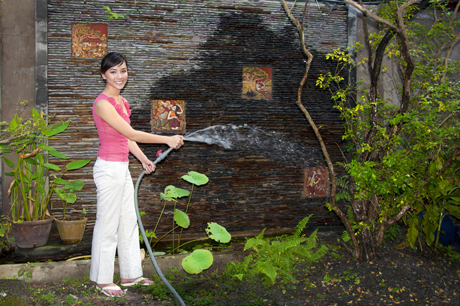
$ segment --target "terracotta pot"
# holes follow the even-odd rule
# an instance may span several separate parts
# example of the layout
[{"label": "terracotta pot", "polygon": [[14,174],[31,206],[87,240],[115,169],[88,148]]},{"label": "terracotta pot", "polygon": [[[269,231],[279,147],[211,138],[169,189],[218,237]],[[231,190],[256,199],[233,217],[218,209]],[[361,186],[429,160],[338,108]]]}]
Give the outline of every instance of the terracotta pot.
[{"label": "terracotta pot", "polygon": [[87,219],[86,217],[79,220],[60,220],[56,219],[57,226],[62,242],[66,244],[74,244],[80,242],[82,239],[86,225]]},{"label": "terracotta pot", "polygon": [[17,246],[21,248],[33,248],[45,245],[47,244],[51,229],[53,219],[49,219],[34,221],[24,221],[20,223],[12,222],[12,232],[16,242]]}]

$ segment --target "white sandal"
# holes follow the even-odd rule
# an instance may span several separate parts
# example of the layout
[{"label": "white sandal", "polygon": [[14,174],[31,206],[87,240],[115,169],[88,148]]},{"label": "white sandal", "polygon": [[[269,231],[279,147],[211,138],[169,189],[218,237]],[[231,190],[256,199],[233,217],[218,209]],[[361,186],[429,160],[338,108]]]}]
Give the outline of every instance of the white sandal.
[{"label": "white sandal", "polygon": [[111,294],[105,290],[108,290],[119,291],[123,292],[123,297],[126,293],[126,290],[128,289],[122,290],[119,286],[115,285],[108,286],[102,287],[100,287],[96,285],[96,289],[104,294],[109,297],[119,297],[119,296]]},{"label": "white sandal", "polygon": [[128,287],[130,287],[138,284],[142,286],[149,286],[154,284],[152,283],[146,283],[142,282],[145,280],[149,280],[148,278],[140,277],[135,280],[129,283],[121,283],[121,286]]}]

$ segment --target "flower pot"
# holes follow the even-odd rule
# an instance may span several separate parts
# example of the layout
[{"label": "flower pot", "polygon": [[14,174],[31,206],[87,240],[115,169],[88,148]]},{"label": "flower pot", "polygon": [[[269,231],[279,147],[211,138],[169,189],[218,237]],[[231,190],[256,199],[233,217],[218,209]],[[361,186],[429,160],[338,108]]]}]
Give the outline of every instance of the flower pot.
[{"label": "flower pot", "polygon": [[18,223],[12,222],[12,232],[16,242],[17,246],[21,248],[33,248],[45,245],[48,241],[51,229],[53,219],[49,219],[34,221],[25,221]]},{"label": "flower pot", "polygon": [[86,225],[87,219],[86,217],[78,220],[60,220],[56,219],[57,226],[62,242],[66,244],[74,244],[80,242],[82,239]]}]

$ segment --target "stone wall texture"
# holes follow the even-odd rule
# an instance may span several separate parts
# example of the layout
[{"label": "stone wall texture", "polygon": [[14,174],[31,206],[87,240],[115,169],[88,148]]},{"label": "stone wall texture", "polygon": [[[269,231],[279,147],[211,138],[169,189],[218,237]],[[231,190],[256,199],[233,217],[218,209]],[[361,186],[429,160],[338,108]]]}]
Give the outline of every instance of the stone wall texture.
[{"label": "stone wall texture", "polygon": [[[216,145],[188,141],[180,150],[172,152],[157,168],[155,174],[144,177],[139,189],[139,209],[147,214],[142,218],[146,228],[153,231],[163,206],[159,195],[168,184],[190,190],[192,186],[180,178],[190,170],[206,174],[210,180],[207,185],[194,188],[189,212],[191,224],[185,236],[205,236],[206,222],[216,222],[235,235],[249,235],[265,229],[278,232],[294,228],[301,219],[311,214],[310,226],[341,225],[335,214],[325,209],[326,197],[308,198],[304,191],[304,168],[308,166],[324,166],[318,142],[305,117],[295,103],[298,87],[305,69],[305,58],[301,52],[298,32],[284,11],[280,1],[167,0],[157,1],[70,1],[48,0],[48,76],[49,114],[57,119],[72,120],[72,125],[53,144],[72,159],[87,158],[93,161],[84,169],[69,173],[67,179],[82,178],[85,182],[84,190],[78,193],[78,202],[70,206],[69,213],[75,216],[85,207],[89,221],[85,237],[90,239],[96,212],[96,189],[92,180],[92,170],[98,147],[98,139],[91,112],[93,101],[105,87],[99,73],[100,59],[84,59],[71,57],[71,23],[104,23],[108,25],[108,50],[122,53],[128,58],[130,79],[122,94],[131,104],[133,128],[151,132],[151,99],[180,99],[186,101],[187,133],[213,126],[229,125],[253,127],[266,132],[264,142],[251,137],[240,147],[229,150]],[[343,6],[331,11],[328,6],[316,4],[310,6],[306,35],[307,46],[315,56],[304,92],[302,101],[319,127],[334,162],[342,160],[342,122],[327,92],[315,87],[315,81],[319,74],[335,69],[334,64],[325,60],[325,54],[336,48],[347,46],[347,10]],[[242,98],[242,69],[247,66],[271,67],[273,75],[273,98],[268,100]],[[168,203],[157,229],[159,234],[170,230],[174,203]],[[157,151],[167,147],[160,145],[139,145],[153,161]],[[142,170],[138,161],[131,155],[131,173],[135,182]],[[103,8],[104,4],[125,18],[109,19]],[[59,216],[63,207],[54,199],[52,212]],[[295,14],[300,19],[304,4],[297,4]],[[186,200],[178,202],[178,208],[185,210]]]}]

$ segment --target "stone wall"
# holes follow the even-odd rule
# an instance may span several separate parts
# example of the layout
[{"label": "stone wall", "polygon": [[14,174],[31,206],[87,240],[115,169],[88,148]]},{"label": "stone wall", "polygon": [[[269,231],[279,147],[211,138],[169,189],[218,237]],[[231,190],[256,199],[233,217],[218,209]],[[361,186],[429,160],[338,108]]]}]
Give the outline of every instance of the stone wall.
[{"label": "stone wall", "polygon": [[[280,1],[223,1],[219,0],[155,1],[70,1],[48,0],[48,113],[58,119],[72,120],[72,124],[64,136],[52,143],[72,158],[90,158],[92,163],[82,170],[70,173],[68,179],[83,178],[86,184],[84,190],[78,194],[78,202],[71,206],[71,214],[76,216],[85,206],[89,219],[86,238],[90,237],[95,217],[95,187],[92,181],[92,166],[96,158],[98,140],[91,113],[92,102],[105,87],[98,72],[101,59],[75,58],[71,56],[71,23],[108,23],[108,51],[118,51],[128,57],[130,79],[122,94],[131,103],[132,127],[149,132],[152,99],[180,99],[186,101],[187,133],[218,125],[246,125],[264,130],[272,142],[285,141],[286,151],[282,152],[256,146],[252,143],[237,149],[227,150],[219,146],[190,142],[159,164],[155,173],[143,179],[139,192],[140,211],[147,212],[143,219],[146,228],[153,230],[163,205],[160,201],[160,194],[167,185],[190,189],[190,185],[179,177],[192,170],[206,174],[211,181],[205,186],[195,187],[189,213],[192,223],[186,235],[203,236],[207,222],[216,222],[224,226],[233,234],[257,233],[264,228],[275,231],[291,230],[305,215],[314,214],[309,225],[340,225],[338,217],[324,208],[326,197],[309,198],[304,193],[304,168],[308,166],[324,166],[316,138],[306,119],[295,103],[298,85],[304,73],[305,59],[301,52],[298,33],[283,10]],[[310,5],[306,42],[314,57],[309,78],[303,93],[303,102],[318,126],[335,162],[342,158],[340,153],[342,124],[328,93],[315,87],[315,81],[319,74],[334,69],[332,63],[326,62],[324,56],[335,48],[347,46],[347,9],[339,6],[335,11],[324,5]],[[242,68],[248,66],[271,67],[273,75],[273,99],[242,99]],[[171,229],[172,203],[168,205],[159,226],[160,232]],[[157,150],[166,148],[160,145],[140,145],[153,160]],[[107,4],[113,12],[124,15],[123,19],[109,19],[101,8]],[[135,180],[142,170],[139,163],[131,156],[131,173]],[[54,200],[52,213],[60,215],[60,203]],[[304,4],[297,6],[296,13],[299,18]],[[180,208],[185,209],[186,202],[180,202]]]}]

